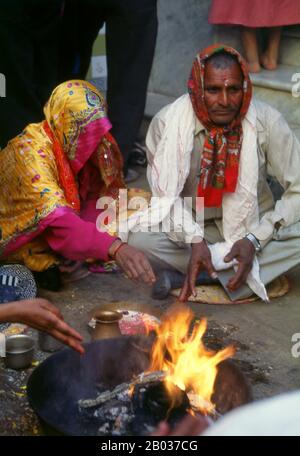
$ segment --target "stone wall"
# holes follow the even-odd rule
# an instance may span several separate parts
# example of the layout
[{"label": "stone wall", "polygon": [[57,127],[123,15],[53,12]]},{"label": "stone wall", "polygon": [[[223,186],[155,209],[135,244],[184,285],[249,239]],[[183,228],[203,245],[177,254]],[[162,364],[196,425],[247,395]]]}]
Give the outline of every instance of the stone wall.
[{"label": "stone wall", "polygon": [[213,27],[208,24],[208,16],[210,0],[158,0],[158,9],[159,27],[156,50],[152,72],[149,84],[149,91],[176,97],[180,95],[186,91],[186,84],[194,57],[199,50],[205,47],[213,42]]}]

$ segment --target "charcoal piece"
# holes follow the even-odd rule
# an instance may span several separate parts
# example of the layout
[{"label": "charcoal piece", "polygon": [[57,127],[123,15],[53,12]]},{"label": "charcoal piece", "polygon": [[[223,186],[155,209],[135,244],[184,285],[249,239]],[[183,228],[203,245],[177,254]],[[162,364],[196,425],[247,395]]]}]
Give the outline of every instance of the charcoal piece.
[{"label": "charcoal piece", "polygon": [[132,399],[134,415],[130,428],[133,435],[144,435],[149,433],[149,430],[154,428],[158,425],[160,421],[165,420],[172,426],[179,422],[186,414],[188,409],[190,408],[190,403],[188,397],[185,392],[176,387],[176,394],[177,400],[175,406],[172,402],[163,382],[156,382],[149,385],[136,385]]}]

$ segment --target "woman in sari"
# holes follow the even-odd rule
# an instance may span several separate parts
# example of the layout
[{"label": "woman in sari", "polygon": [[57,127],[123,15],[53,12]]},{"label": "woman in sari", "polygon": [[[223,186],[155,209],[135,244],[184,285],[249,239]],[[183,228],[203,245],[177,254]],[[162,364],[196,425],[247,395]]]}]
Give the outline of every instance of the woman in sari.
[{"label": "woman in sari", "polygon": [[[104,98],[93,85],[85,81],[76,80],[63,83],[54,90],[44,109],[45,119],[42,123],[31,124],[19,135],[10,141],[6,147],[0,151],[0,254],[2,261],[13,263],[21,262],[31,270],[44,276],[58,270],[61,257],[76,261],[83,261],[90,258],[106,261],[113,258],[129,277],[151,283],[156,280],[148,260],[142,253],[122,242],[119,238],[98,230],[96,226],[96,220],[100,212],[96,207],[96,202],[100,196],[110,196],[117,198],[119,188],[125,188],[122,171],[123,164],[119,149],[114,139],[109,132],[111,125],[107,117]],[[57,289],[59,284],[55,275],[57,283],[50,286]]]}]

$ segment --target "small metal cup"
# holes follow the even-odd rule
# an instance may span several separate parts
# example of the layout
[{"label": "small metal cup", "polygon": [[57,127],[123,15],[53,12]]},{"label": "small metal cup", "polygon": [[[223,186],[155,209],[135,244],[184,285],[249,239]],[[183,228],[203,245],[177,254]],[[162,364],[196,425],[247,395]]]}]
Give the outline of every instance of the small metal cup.
[{"label": "small metal cup", "polygon": [[39,331],[38,337],[38,341],[40,350],[47,352],[55,352],[59,350],[63,347],[63,343],[58,340],[47,333],[42,331]]},{"label": "small metal cup", "polygon": [[94,314],[93,318],[95,319],[96,323],[95,329],[93,331],[92,336],[93,340],[110,338],[119,337],[121,336],[121,332],[119,326],[119,322],[123,316],[120,312],[107,310],[99,310]]},{"label": "small metal cup", "polygon": [[33,359],[34,351],[34,339],[28,335],[22,334],[13,335],[6,338],[6,352],[5,363],[7,367],[14,369],[20,369],[28,367],[31,363]]}]

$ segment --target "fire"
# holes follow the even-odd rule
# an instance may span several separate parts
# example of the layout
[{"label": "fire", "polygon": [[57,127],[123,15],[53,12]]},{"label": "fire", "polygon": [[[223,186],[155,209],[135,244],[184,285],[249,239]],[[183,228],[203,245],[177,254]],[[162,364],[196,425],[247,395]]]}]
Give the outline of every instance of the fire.
[{"label": "fire", "polygon": [[211,413],[214,409],[211,399],[214,389],[214,384],[217,373],[217,365],[222,361],[230,357],[234,354],[234,348],[230,346],[218,352],[214,352],[206,348],[203,343],[202,339],[207,327],[207,322],[204,318],[200,322],[196,322],[190,335],[190,329],[194,316],[193,312],[188,308],[182,305],[173,307],[172,311],[167,314],[160,325],[156,328],[157,338],[152,348],[150,371],[164,371],[168,372],[166,379],[166,387],[169,394],[172,399],[172,408],[176,405],[176,386],[187,393],[194,408],[198,409],[203,413]]}]

